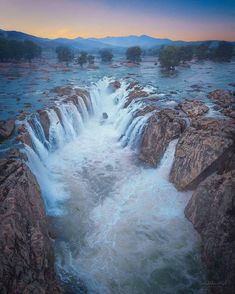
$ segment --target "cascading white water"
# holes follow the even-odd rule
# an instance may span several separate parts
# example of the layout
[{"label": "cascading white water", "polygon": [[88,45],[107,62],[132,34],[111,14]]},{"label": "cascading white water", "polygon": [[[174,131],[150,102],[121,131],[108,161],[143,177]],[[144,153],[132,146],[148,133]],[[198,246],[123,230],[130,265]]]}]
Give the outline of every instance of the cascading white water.
[{"label": "cascading white water", "polygon": [[[52,109],[48,111],[50,121],[49,140],[37,130],[28,125],[28,129],[33,142],[34,150],[27,146],[26,150],[29,160],[29,165],[36,176],[41,187],[48,213],[54,215],[52,224],[57,233],[58,238],[55,243],[57,268],[62,280],[73,293],[126,293],[200,293],[201,289],[200,283],[203,277],[201,273],[200,260],[195,259],[198,255],[198,239],[190,224],[185,220],[183,211],[191,193],[179,193],[167,179],[173,159],[176,141],[171,142],[158,169],[147,168],[140,165],[134,152],[138,146],[145,126],[151,114],[136,117],[136,112],[144,105],[140,102],[132,102],[127,108],[123,108],[128,94],[124,80],[114,93],[109,89],[110,79],[106,78],[92,86],[90,91],[94,114],[88,121],[88,108],[78,107],[71,103],[57,105],[57,111]],[[108,113],[108,120],[102,120],[102,112]],[[39,125],[38,117],[33,117],[38,122],[32,125]],[[56,114],[59,108],[60,115]]]}]

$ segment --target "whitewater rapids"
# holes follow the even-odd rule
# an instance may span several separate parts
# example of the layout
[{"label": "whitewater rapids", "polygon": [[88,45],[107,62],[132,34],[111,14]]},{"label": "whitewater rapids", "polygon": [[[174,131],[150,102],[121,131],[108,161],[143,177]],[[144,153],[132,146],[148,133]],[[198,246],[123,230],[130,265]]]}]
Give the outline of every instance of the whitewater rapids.
[{"label": "whitewater rapids", "polygon": [[[184,207],[191,196],[191,192],[184,193],[178,192],[168,180],[170,169],[173,161],[176,141],[171,142],[158,168],[150,168],[142,165],[138,160],[136,155],[144,128],[150,115],[135,118],[134,113],[142,106],[141,102],[133,103],[125,110],[123,107],[127,94],[125,81],[115,93],[111,93],[109,87],[110,79],[103,79],[90,88],[94,114],[91,118],[84,104],[82,114],[72,105],[60,105],[63,123],[61,125],[55,112],[49,111],[51,125],[49,142],[46,140],[40,125],[36,124],[36,131],[28,124],[28,129],[34,144],[34,149],[27,148],[30,168],[36,176],[41,187],[48,214],[51,215],[51,223],[57,235],[55,245],[57,269],[59,276],[71,293],[123,294],[188,293],[200,293],[203,289],[202,284],[204,277],[200,257],[198,236],[184,216]],[[102,112],[108,113],[108,119],[101,122]]]}]

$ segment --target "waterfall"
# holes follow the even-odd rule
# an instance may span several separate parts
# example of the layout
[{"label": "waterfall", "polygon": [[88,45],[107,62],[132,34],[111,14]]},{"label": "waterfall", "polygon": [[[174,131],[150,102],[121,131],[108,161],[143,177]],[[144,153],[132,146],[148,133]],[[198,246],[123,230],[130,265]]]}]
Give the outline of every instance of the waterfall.
[{"label": "waterfall", "polygon": [[[128,147],[134,150],[138,148],[145,127],[148,120],[152,113],[149,113],[144,116],[136,116],[136,113],[145,105],[139,101],[132,101],[126,109],[124,106],[130,90],[127,90],[128,84],[125,80],[121,80],[121,86],[113,92],[110,88],[110,84],[113,80],[110,78],[104,78],[90,86],[90,95],[87,94],[86,97],[76,96],[60,102],[56,102],[54,107],[46,110],[49,121],[49,133],[47,139],[39,114],[32,115],[26,123],[26,127],[32,141],[32,148],[26,146],[25,151],[28,157],[28,164],[37,178],[42,190],[48,213],[57,213],[60,211],[55,208],[60,206],[60,200],[65,199],[66,192],[62,186],[56,184],[56,175],[50,176],[53,172],[50,166],[50,155],[78,138],[86,130],[86,126],[90,119],[99,123],[103,112],[108,113],[108,121],[104,123],[114,125],[117,133],[117,142],[120,138],[121,147]],[[56,187],[54,191],[47,187],[53,186]],[[75,93],[80,89],[74,88]],[[92,111],[88,109],[89,105],[92,109]],[[51,180],[54,184],[49,183]],[[55,201],[51,201],[52,197]]]},{"label": "waterfall", "polygon": [[[201,281],[201,270],[197,253],[198,239],[189,223],[184,218],[184,207],[192,193],[179,193],[168,180],[169,173],[173,160],[177,140],[170,143],[158,168],[149,168],[138,164],[136,154],[146,126],[154,111],[143,114],[144,102],[141,98],[134,100],[125,108],[129,93],[128,84],[124,79],[120,87],[114,91],[110,86],[111,78],[104,78],[91,86],[85,97],[71,97],[55,103],[54,107],[46,110],[48,128],[40,113],[30,117],[25,125],[32,142],[32,147],[26,145],[24,149],[28,159],[27,163],[38,180],[44,200],[47,214],[52,216],[51,223],[58,237],[55,241],[56,269],[63,283],[68,289],[68,293],[124,294],[129,293],[172,293],[172,288],[177,293],[200,293]],[[151,92],[151,88],[146,87],[144,91]],[[107,119],[102,118],[105,111]],[[74,91],[81,92],[76,87]]]}]

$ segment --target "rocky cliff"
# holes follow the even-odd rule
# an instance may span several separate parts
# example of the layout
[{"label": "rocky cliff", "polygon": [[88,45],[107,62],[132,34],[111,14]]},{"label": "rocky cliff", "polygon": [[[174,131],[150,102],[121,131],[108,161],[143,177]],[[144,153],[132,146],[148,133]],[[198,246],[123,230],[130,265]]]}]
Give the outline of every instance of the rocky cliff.
[{"label": "rocky cliff", "polygon": [[235,289],[235,249],[234,251],[235,238],[235,169],[222,175],[214,175],[209,177],[198,186],[187,206],[185,210],[185,213],[187,217],[193,224],[196,230],[198,231],[202,238],[202,256],[208,268],[208,285],[212,293],[220,293],[227,294],[234,293]]},{"label": "rocky cliff", "polygon": [[58,285],[54,268],[54,258],[52,245],[48,233],[46,216],[44,210],[43,202],[40,195],[40,189],[34,176],[21,158],[15,156],[0,160],[0,289],[2,294],[33,294],[46,293],[51,294],[61,293],[61,289]]}]

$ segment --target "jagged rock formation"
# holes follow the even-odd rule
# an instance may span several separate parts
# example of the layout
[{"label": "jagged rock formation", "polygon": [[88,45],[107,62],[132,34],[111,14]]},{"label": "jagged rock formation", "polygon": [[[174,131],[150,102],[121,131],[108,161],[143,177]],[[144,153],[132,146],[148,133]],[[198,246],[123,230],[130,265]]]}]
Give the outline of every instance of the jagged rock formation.
[{"label": "jagged rock formation", "polygon": [[179,103],[179,108],[184,112],[191,118],[196,118],[200,116],[201,116],[209,111],[209,108],[202,102],[198,100],[187,100],[180,104]]},{"label": "jagged rock formation", "polygon": [[230,117],[235,118],[235,93],[228,90],[218,89],[214,91],[213,91],[208,94],[208,97],[212,99],[213,100],[215,104],[217,104],[219,110],[224,114]]},{"label": "jagged rock formation", "polygon": [[0,142],[10,137],[12,134],[15,128],[15,124],[14,120],[9,120],[5,121],[0,121]]},{"label": "jagged rock formation", "polygon": [[175,157],[170,175],[170,179],[176,186],[179,190],[192,189],[194,188],[209,175],[222,167],[224,163],[234,150],[234,134],[235,126],[232,121],[218,120],[210,118],[206,118],[193,122],[191,127],[187,128],[180,138],[176,148]]},{"label": "jagged rock formation", "polygon": [[155,165],[159,162],[163,155],[170,141],[180,136],[186,126],[186,122],[181,114],[177,111],[170,109],[163,109],[157,113],[152,116],[151,117],[145,130],[142,141],[140,147],[139,158],[145,162],[151,165]]},{"label": "jagged rock formation", "polygon": [[58,285],[54,269],[54,258],[52,246],[48,234],[46,217],[42,200],[40,194],[40,190],[35,178],[21,159],[11,158],[0,160],[0,289],[2,294],[22,294],[43,293],[52,294],[61,293],[61,289]]},{"label": "jagged rock formation", "polygon": [[188,218],[202,237],[202,256],[208,268],[208,283],[211,293],[220,294],[227,294],[234,293],[235,289],[235,253],[234,249],[235,235],[235,230],[234,226],[235,222],[235,170],[234,170],[222,175],[214,175],[209,177],[198,186],[187,206],[185,210],[185,213]]}]

